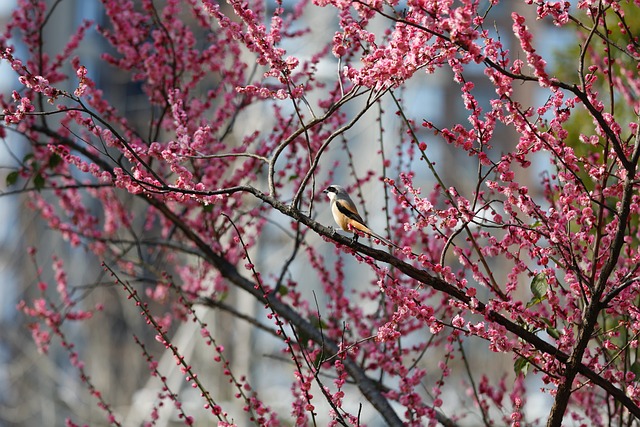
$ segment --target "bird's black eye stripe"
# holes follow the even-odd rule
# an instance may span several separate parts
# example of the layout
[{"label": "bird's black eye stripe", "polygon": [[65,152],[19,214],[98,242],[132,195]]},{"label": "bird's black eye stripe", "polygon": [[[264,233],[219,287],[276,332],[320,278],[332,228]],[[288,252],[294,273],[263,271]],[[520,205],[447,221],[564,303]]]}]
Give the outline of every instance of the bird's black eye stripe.
[{"label": "bird's black eye stripe", "polygon": [[331,192],[336,193],[337,191],[335,187],[333,186],[329,186],[327,189],[328,192]]}]

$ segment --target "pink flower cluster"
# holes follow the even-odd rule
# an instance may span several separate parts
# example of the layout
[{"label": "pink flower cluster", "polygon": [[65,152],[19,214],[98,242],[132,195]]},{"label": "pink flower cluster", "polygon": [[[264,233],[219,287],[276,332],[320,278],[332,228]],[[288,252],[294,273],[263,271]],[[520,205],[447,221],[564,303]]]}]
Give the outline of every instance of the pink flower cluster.
[{"label": "pink flower cluster", "polygon": [[[84,21],[71,31],[56,55],[48,54],[42,38],[59,12],[48,1],[20,0],[0,41],[0,61],[9,65],[17,87],[0,96],[0,135],[13,151],[13,133],[29,154],[16,157],[7,182],[29,192],[27,204],[74,248],[86,248],[101,259],[127,301],[139,312],[155,341],[134,337],[151,375],[163,381],[158,402],[170,401],[181,421],[190,426],[197,421],[161,372],[157,350],[169,352],[188,386],[199,390],[206,413],[223,425],[234,425],[234,408],[258,425],[359,424],[361,413],[351,407],[364,398],[391,424],[422,425],[457,421],[447,398],[461,384],[469,388],[469,411],[489,424],[529,425],[525,375],[537,375],[566,415],[595,425],[620,424],[640,411],[640,388],[635,385],[640,312],[636,306],[640,289],[640,198],[637,194],[640,149],[638,51],[625,1],[578,1],[575,6],[590,18],[583,20],[566,1],[523,1],[520,11],[511,13],[507,28],[493,29],[496,14],[517,2],[464,0],[380,1],[315,0],[295,3],[250,1],[104,0],[102,25]],[[60,257],[52,260],[52,286],[39,275],[36,296],[18,305],[33,320],[29,331],[44,354],[58,341],[111,424],[118,425],[118,417],[92,381],[64,326],[99,316],[102,307],[82,308]],[[275,400],[235,365],[217,332],[225,326],[204,324],[195,303],[223,310],[272,337],[290,365],[290,419],[272,409]],[[319,202],[320,190],[341,177],[365,221],[394,245],[370,247],[365,235],[357,243],[338,238],[319,222],[328,208]],[[542,54],[534,24],[578,30],[581,52],[575,70],[560,72]],[[203,342],[234,398],[224,401],[201,379],[201,370],[173,340],[173,329],[183,325],[195,326],[195,338]],[[409,105],[404,96],[427,79],[446,77],[458,95],[445,99],[462,117],[445,110],[443,120],[433,118],[434,105]],[[516,375],[478,375],[473,368],[472,344],[513,362]],[[114,95],[101,86],[105,74],[116,72],[129,83],[128,105],[113,104]],[[97,65],[82,54],[89,32],[108,44]],[[305,19],[318,11],[332,15],[333,30],[313,28]],[[261,308],[248,314],[233,305],[238,289]],[[161,403],[150,409],[148,426],[157,423]],[[356,152],[358,135],[366,135],[365,150]],[[527,100],[519,91],[532,88],[537,96]],[[505,32],[520,44],[510,51]],[[124,276],[142,281],[133,286]],[[377,154],[373,162],[361,153]]]}]

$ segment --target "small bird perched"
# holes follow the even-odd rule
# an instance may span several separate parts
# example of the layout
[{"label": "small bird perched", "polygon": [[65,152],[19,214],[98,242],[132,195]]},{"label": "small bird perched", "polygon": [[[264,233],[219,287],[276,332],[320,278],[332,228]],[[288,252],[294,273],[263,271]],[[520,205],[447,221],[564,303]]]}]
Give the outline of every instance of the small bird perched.
[{"label": "small bird perched", "polygon": [[[331,209],[334,220],[339,225],[342,230],[351,232],[355,229],[377,239],[390,246],[395,246],[391,242],[370,230],[360,215],[354,203],[344,188],[338,185],[331,185],[324,190],[331,202]],[[358,234],[354,232],[354,240],[357,240]]]}]

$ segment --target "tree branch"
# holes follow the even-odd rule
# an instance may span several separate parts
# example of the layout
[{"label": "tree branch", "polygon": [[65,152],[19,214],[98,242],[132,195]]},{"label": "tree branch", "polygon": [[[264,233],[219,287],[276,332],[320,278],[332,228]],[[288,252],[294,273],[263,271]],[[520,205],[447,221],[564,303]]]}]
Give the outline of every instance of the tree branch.
[{"label": "tree branch", "polygon": [[[325,350],[330,353],[337,353],[341,350],[338,344],[322,335],[320,331],[286,304],[276,298],[275,294],[266,294],[256,287],[254,282],[241,275],[235,266],[217,254],[186,224],[170,209],[162,201],[149,197],[144,197],[146,201],[160,211],[164,216],[178,227],[202,252],[206,260],[214,266],[226,279],[253,295],[257,300],[270,306],[276,312],[319,345],[323,345]],[[402,422],[386,398],[382,395],[376,382],[368,377],[360,366],[352,358],[345,358],[343,362],[346,369],[362,393],[377,410],[389,426],[403,426]],[[250,187],[244,187],[244,191],[254,194],[263,194]]]}]

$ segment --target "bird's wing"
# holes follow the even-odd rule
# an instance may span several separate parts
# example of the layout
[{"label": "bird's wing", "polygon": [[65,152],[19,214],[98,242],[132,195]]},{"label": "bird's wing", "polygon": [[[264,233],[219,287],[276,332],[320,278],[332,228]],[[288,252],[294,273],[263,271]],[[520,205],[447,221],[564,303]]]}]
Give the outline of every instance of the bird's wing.
[{"label": "bird's wing", "polygon": [[351,219],[355,221],[368,228],[362,218],[355,209],[347,204],[343,203],[342,201],[336,200],[336,206],[339,212]]},{"label": "bird's wing", "polygon": [[[388,240],[370,230],[362,218],[355,209],[347,204],[340,201],[336,201],[336,206],[339,212],[346,216],[348,218],[356,222],[358,224],[350,224],[355,228],[373,237],[378,239],[384,243],[390,246],[398,247]],[[357,225],[361,225],[361,227]]]}]

